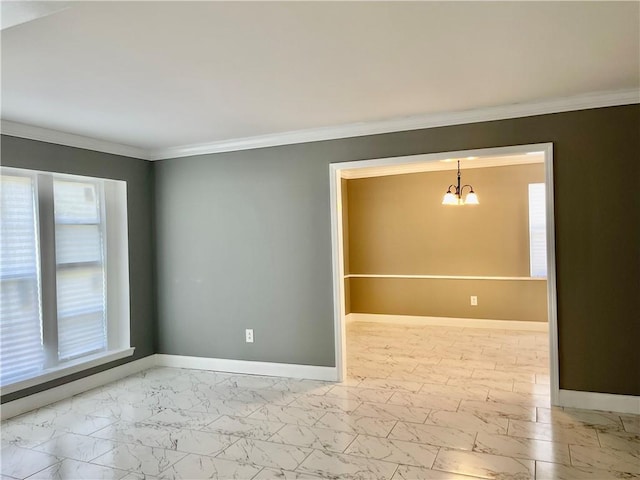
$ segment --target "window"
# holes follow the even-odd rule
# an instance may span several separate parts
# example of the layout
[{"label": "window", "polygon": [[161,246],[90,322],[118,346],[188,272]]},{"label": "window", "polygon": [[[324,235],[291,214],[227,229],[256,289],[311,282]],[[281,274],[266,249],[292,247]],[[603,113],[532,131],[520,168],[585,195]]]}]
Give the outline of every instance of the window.
[{"label": "window", "polygon": [[0,186],[1,207],[0,288],[0,358],[2,370],[1,379],[2,385],[14,380],[32,376],[42,370],[44,362],[44,352],[41,340],[41,322],[39,276],[37,244],[36,240],[35,207],[33,200],[33,183],[31,177],[3,176]]},{"label": "window", "polygon": [[2,167],[0,178],[1,223],[0,236],[0,380],[4,393],[22,388],[133,353],[129,346],[128,261],[126,201],[126,183],[118,181],[57,174]]},{"label": "window", "polygon": [[545,183],[529,184],[529,236],[530,258],[530,277],[546,278],[547,274],[547,257],[546,234],[546,216]]}]

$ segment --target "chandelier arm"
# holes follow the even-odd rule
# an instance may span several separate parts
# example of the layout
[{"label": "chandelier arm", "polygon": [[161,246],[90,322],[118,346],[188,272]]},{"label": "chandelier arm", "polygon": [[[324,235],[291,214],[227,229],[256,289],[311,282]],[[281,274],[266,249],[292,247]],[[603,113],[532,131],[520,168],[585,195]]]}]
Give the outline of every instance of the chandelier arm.
[{"label": "chandelier arm", "polygon": [[472,185],[468,184],[466,184],[462,186],[460,190],[460,195],[462,195],[463,191],[463,190],[465,187],[469,187],[470,188],[470,192],[472,192],[474,191]]}]

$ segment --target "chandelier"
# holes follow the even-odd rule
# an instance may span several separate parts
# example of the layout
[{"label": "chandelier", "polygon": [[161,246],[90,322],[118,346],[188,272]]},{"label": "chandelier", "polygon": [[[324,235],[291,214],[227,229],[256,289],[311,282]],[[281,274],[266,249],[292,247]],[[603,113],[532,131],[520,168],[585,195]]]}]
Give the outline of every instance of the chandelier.
[{"label": "chandelier", "polygon": [[[458,165],[457,172],[457,185],[451,184],[444,196],[442,202],[443,205],[478,205],[479,203],[478,198],[472,186],[468,184],[461,186],[460,160],[458,160],[457,165]],[[463,190],[468,187],[469,191],[464,200],[462,198]],[[452,189],[456,189],[453,192]]]}]

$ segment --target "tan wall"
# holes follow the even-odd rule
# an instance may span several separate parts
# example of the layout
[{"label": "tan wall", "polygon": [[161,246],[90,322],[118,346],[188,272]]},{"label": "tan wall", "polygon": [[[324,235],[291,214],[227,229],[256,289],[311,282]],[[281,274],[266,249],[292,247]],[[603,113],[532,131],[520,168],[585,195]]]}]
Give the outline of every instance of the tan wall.
[{"label": "tan wall", "polygon": [[347,179],[341,179],[341,192],[342,214],[343,245],[343,266],[345,275],[350,273],[350,252],[349,245],[350,241],[349,218],[348,188]]},{"label": "tan wall", "polygon": [[[519,281],[488,280],[413,279],[379,278],[349,278],[351,293],[351,312],[364,313],[486,319],[547,322],[546,280]],[[478,306],[470,306],[470,295],[478,296]]]},{"label": "tan wall", "polygon": [[[349,218],[348,195],[348,187],[346,179],[341,179],[341,193],[342,215],[343,247],[343,262],[344,274],[348,275],[350,271],[349,238]],[[345,314],[351,313],[350,290],[350,283],[348,278],[344,278],[344,292]]]},{"label": "tan wall", "polygon": [[351,300],[351,282],[349,278],[345,278],[344,281],[344,290],[345,314],[347,314],[352,313]]},{"label": "tan wall", "polygon": [[[348,245],[349,264],[345,271],[355,274],[431,275],[529,277],[528,200],[528,184],[544,182],[544,164],[535,164],[475,169],[465,169],[463,160],[462,181],[473,185],[481,203],[476,206],[442,206],[441,200],[447,186],[456,180],[455,171],[421,173],[347,180]],[[546,321],[546,281],[402,279],[351,278],[350,282],[350,312],[541,321]],[[478,295],[478,307],[470,307],[469,295]]]}]

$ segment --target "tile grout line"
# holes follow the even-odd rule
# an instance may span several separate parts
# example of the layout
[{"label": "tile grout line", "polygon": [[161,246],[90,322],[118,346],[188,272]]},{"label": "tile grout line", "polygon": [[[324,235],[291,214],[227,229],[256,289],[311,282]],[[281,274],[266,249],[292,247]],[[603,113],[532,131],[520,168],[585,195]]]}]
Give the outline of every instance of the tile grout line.
[{"label": "tile grout line", "polygon": [[395,477],[396,473],[398,470],[401,464],[397,463],[399,464],[396,464],[396,467],[391,475],[389,476],[389,480],[391,480]]},{"label": "tile grout line", "polygon": [[346,454],[346,452],[353,443],[356,442],[356,441],[361,434],[360,433],[356,433],[356,434],[349,444],[343,449],[341,453]]}]

